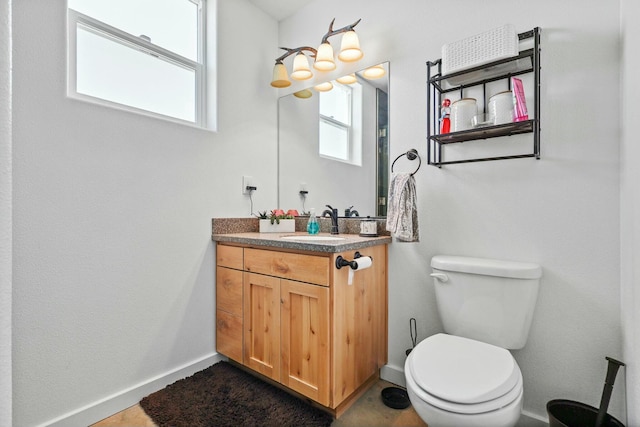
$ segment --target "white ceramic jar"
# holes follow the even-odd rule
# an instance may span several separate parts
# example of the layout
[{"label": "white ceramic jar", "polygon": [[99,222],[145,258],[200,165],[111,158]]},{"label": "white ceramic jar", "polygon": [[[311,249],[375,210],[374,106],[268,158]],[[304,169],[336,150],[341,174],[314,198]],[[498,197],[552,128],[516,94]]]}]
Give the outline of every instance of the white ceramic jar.
[{"label": "white ceramic jar", "polygon": [[450,116],[451,126],[451,131],[454,132],[470,129],[472,128],[472,118],[477,115],[477,103],[475,98],[462,98],[452,103]]},{"label": "white ceramic jar", "polygon": [[377,224],[376,220],[367,218],[369,219],[362,219],[360,222],[360,235],[363,236],[376,236],[378,235],[377,230]]},{"label": "white ceramic jar", "polygon": [[513,98],[512,91],[503,91],[505,92],[500,92],[490,97],[488,105],[489,114],[493,119],[493,124],[497,125],[507,123],[511,123],[513,120]]}]

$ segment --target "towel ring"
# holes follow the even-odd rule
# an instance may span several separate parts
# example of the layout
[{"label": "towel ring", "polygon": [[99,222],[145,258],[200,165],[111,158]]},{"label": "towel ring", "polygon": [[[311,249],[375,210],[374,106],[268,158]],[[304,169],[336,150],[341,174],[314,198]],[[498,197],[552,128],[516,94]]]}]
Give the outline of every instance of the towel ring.
[{"label": "towel ring", "polygon": [[421,159],[416,149],[411,149],[408,151],[398,156],[392,163],[391,167],[391,171],[393,174],[393,169],[394,165],[398,159],[399,159],[403,156],[405,156],[410,160],[414,160],[417,158],[419,161],[418,167],[416,169],[413,173],[411,173],[412,177],[420,168],[421,164]]}]

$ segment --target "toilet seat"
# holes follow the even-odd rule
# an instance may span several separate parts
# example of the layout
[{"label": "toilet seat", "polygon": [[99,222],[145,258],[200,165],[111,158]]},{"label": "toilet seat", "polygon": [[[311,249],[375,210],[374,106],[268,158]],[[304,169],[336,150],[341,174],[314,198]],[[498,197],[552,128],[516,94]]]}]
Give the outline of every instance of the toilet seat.
[{"label": "toilet seat", "polygon": [[421,399],[433,406],[448,411],[463,414],[474,414],[492,411],[508,405],[522,394],[522,376],[519,368],[512,356],[506,349],[466,338],[443,334],[437,334],[424,340],[413,349],[407,362],[411,376],[419,389]]}]

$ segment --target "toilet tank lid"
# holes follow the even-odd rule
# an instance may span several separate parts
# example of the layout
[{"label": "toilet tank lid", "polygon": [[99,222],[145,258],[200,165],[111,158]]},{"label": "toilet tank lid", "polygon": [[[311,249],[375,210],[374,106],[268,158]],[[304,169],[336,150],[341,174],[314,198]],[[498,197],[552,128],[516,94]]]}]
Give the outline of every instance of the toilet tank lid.
[{"label": "toilet tank lid", "polygon": [[542,269],[540,265],[534,263],[489,259],[459,256],[441,255],[432,257],[431,266],[439,270],[494,276],[501,277],[525,279],[537,279],[541,277],[542,273]]}]

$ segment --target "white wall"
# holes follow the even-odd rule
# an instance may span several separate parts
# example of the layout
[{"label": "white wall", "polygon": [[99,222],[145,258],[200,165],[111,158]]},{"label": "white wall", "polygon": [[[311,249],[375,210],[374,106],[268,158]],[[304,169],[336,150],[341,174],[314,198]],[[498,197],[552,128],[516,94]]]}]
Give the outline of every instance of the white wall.
[{"label": "white wall", "polygon": [[12,203],[11,156],[12,141],[11,136],[11,17],[10,11],[11,5],[10,0],[0,0],[0,376],[3,380],[0,384],[0,425],[12,426],[12,399],[11,326],[12,300],[11,296],[12,270],[12,217],[11,213]]},{"label": "white wall", "polygon": [[640,64],[640,55],[636,46],[640,40],[640,29],[637,24],[640,17],[640,4],[632,0],[621,0],[622,56],[623,60],[621,86],[622,111],[621,166],[621,282],[621,293],[623,324],[624,360],[627,364],[626,372],[627,398],[627,425],[631,426],[640,425],[640,347],[640,251],[637,246],[640,242],[640,169],[637,165],[637,161],[640,157],[640,148],[637,135],[637,119],[640,115],[640,106],[637,101],[637,96],[640,92],[640,83],[637,77]]},{"label": "white wall", "polygon": [[[249,216],[249,199],[239,193],[242,174],[254,175],[259,187],[253,202],[271,207],[276,201],[276,106],[274,90],[268,85],[272,66],[270,50],[277,42],[277,22],[244,0],[219,0],[219,133],[206,131],[65,98],[66,2],[45,0],[13,1],[14,60],[13,79],[13,363],[13,425],[28,426],[44,424],[61,419],[200,360],[206,360],[214,354],[214,275],[213,246],[210,238],[212,217]],[[2,1],[2,59],[6,57],[4,16],[7,3]],[[0,130],[4,138],[6,118],[3,104]],[[0,81],[3,96],[6,89],[3,65]],[[2,290],[3,332],[5,307],[4,280]],[[90,420],[74,418],[74,425],[88,424]],[[5,381],[3,356],[3,395]]]},{"label": "white wall", "polygon": [[[487,7],[478,7],[478,1],[401,0],[394,3],[382,0],[316,1],[280,24],[279,46],[317,45],[334,15],[337,28],[363,18],[357,29],[365,56],[362,65],[391,61],[390,102],[390,125],[391,157],[416,147],[424,159],[422,169],[416,174],[420,215],[421,243],[412,244],[393,243],[390,248],[389,367],[401,371],[410,342],[409,317],[417,317],[420,340],[441,330],[429,275],[429,258],[440,253],[513,259],[541,263],[544,273],[527,348],[514,353],[523,371],[525,387],[524,410],[546,420],[546,401],[556,398],[568,398],[598,405],[606,368],[605,356],[622,357],[620,313],[619,162],[619,8],[617,2],[495,0]],[[520,32],[538,26],[542,28],[542,158],[447,166],[440,169],[426,166],[426,70],[425,61],[440,58],[442,45],[507,23],[513,23]],[[610,409],[614,415],[624,420],[622,387],[616,387]]]}]

